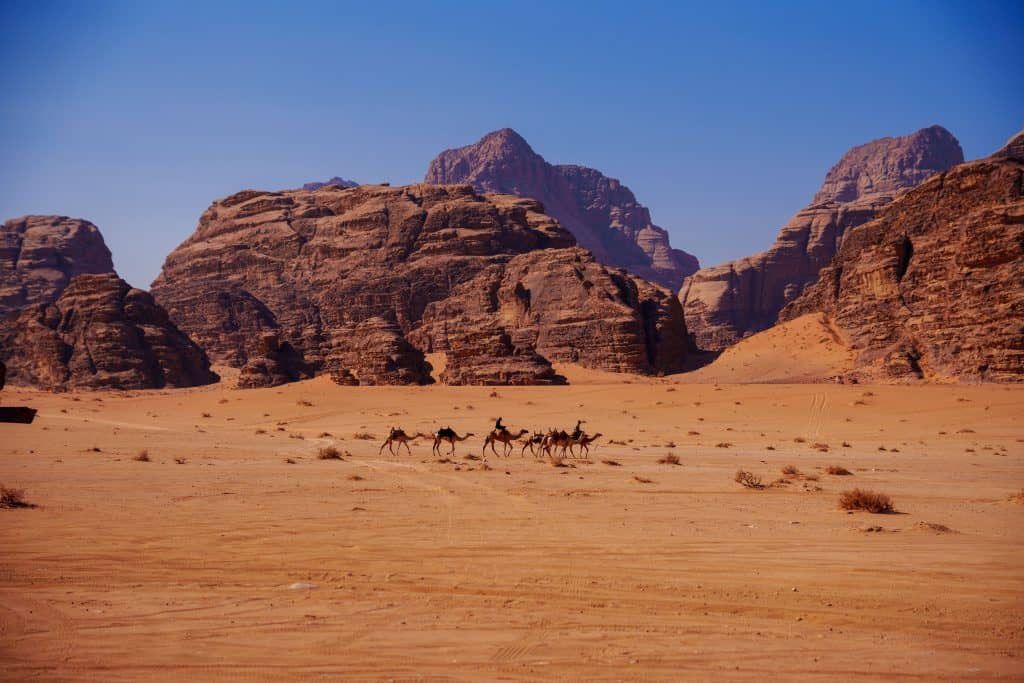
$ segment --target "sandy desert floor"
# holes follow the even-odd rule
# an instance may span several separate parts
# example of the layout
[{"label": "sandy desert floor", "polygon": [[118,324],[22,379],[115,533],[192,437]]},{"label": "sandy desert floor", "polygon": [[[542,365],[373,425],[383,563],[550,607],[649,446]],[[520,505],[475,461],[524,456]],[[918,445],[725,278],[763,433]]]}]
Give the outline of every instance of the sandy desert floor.
[{"label": "sandy desert floor", "polygon": [[[241,391],[223,384],[195,390],[59,395],[7,388],[4,405],[28,404],[41,410],[32,426],[0,425],[0,484],[23,489],[34,509],[0,510],[0,677],[6,680],[278,679],[389,680],[695,680],[1016,679],[1024,677],[1024,425],[1024,386],[690,385],[676,378],[627,380],[569,369],[573,386],[489,389],[480,387],[350,388],[319,379],[274,389]],[[577,417],[604,435],[588,459],[562,468],[528,457],[478,459],[483,434],[499,413],[512,428],[571,427]],[[389,424],[426,432],[446,424],[478,435],[460,444],[453,460],[439,463],[422,441],[407,455],[377,454]],[[836,506],[839,493],[857,486],[891,494],[900,514],[845,513]],[[749,469],[770,484],[788,464],[805,473],[783,485],[751,491],[732,481],[737,468]],[[317,459],[318,448],[334,444],[345,454],[341,461]],[[824,474],[830,464],[847,467],[851,477]],[[657,463],[669,451],[681,458],[679,466]],[[146,448],[151,462],[134,460]]]}]

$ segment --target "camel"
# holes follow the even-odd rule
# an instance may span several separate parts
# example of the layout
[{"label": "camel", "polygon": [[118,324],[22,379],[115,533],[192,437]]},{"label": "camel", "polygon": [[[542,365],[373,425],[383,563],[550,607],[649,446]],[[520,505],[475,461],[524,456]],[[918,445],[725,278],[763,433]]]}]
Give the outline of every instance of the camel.
[{"label": "camel", "polygon": [[550,457],[553,448],[561,448],[563,457],[571,439],[569,434],[563,430],[551,430],[544,438],[541,445],[541,450]]},{"label": "camel", "polygon": [[399,455],[402,444],[406,447],[408,454],[412,455],[408,443],[420,438],[430,438],[430,435],[419,433],[412,436],[407,435],[402,429],[392,427],[389,432],[389,435],[382,445],[379,450],[380,455],[386,445],[392,455],[396,455],[392,445],[396,442],[399,444]]},{"label": "camel", "polygon": [[531,455],[535,457],[537,456],[537,452],[534,447],[541,448],[546,435],[539,432],[535,432],[528,438],[523,440],[523,444],[521,450],[521,457],[525,456],[525,451],[528,447],[531,451]]},{"label": "camel", "polygon": [[512,442],[518,440],[524,435],[529,433],[527,429],[523,429],[515,434],[508,430],[492,430],[486,438],[482,450],[482,454],[486,457],[485,451],[488,445],[490,445],[493,453],[497,456],[498,455],[494,447],[495,442],[500,442],[504,444],[503,453],[504,457],[508,457],[513,449]]},{"label": "camel", "polygon": [[585,458],[589,459],[589,445],[603,435],[597,432],[594,436],[590,436],[584,433],[577,439],[570,439],[568,446],[571,454],[573,446],[579,446],[581,455],[584,455]]},{"label": "camel", "polygon": [[458,436],[456,432],[450,427],[446,427],[438,430],[434,435],[433,450],[434,454],[440,456],[440,444],[445,441],[449,443],[451,447],[451,451],[449,455],[454,455],[455,451],[455,442],[459,441],[463,441],[475,435],[472,433],[468,433],[464,436]]}]

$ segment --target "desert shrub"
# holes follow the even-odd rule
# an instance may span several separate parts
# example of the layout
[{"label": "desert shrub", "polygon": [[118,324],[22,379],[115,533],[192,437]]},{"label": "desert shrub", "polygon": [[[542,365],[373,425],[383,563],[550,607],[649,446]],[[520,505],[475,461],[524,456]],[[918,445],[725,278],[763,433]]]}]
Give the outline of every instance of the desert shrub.
[{"label": "desert shrub", "polygon": [[687,432],[688,436],[699,436],[701,432],[694,430],[690,430]]},{"label": "desert shrub", "polygon": [[352,474],[347,477],[348,480],[353,481],[361,481],[365,478],[357,474]]},{"label": "desert shrub", "polygon": [[845,510],[865,510],[872,513],[882,514],[895,512],[893,502],[889,496],[881,493],[858,489],[840,493],[839,506]]},{"label": "desert shrub", "polygon": [[717,448],[731,448],[733,444],[730,442],[720,442],[715,444],[716,449]]},{"label": "desert shrub", "polygon": [[296,462],[294,459],[290,458],[287,458],[283,461],[287,464],[296,464]]},{"label": "desert shrub", "polygon": [[633,475],[633,479],[639,483],[649,484],[654,482],[651,479],[642,477],[638,475]]},{"label": "desert shrub", "polygon": [[801,472],[798,468],[792,465],[787,465],[781,469],[783,475],[793,477],[800,476]]},{"label": "desert shrub", "polygon": [[821,452],[828,452],[830,449],[829,445],[825,443],[812,443],[812,448]]},{"label": "desert shrub", "polygon": [[205,412],[200,415],[204,418],[211,418],[212,416],[210,413],[206,412]]},{"label": "desert shrub", "polygon": [[321,460],[341,460],[342,458],[340,452],[334,445],[319,448],[317,458]]},{"label": "desert shrub", "polygon": [[182,465],[187,463],[187,460],[184,458],[175,458],[174,461],[177,464]]},{"label": "desert shrub", "polygon": [[150,462],[151,460],[149,455],[148,450],[143,449],[132,459],[140,462]]},{"label": "desert shrub", "polygon": [[792,440],[796,443],[805,443],[806,439],[803,437],[797,437]]},{"label": "desert shrub", "polygon": [[298,406],[305,407],[312,407],[314,404],[308,400],[302,399],[296,402]]},{"label": "desert shrub", "polygon": [[676,454],[672,453],[668,453],[656,461],[660,464],[676,465],[680,465],[680,458]]},{"label": "desert shrub", "polygon": [[756,489],[764,488],[761,478],[748,471],[742,470],[737,470],[733,480],[747,488]]},{"label": "desert shrub", "polygon": [[319,434],[318,433],[318,438],[328,438],[332,436],[332,434],[326,431]]},{"label": "desert shrub", "polygon": [[353,435],[353,438],[360,440],[376,440],[376,438],[373,434],[366,432],[358,432]]},{"label": "desert shrub", "polygon": [[601,461],[601,462],[606,465],[610,466],[614,466],[617,467],[622,465],[618,462],[613,460],[607,459],[605,459]]},{"label": "desert shrub", "polygon": [[852,472],[845,468],[841,466],[830,466],[826,469],[826,473],[831,475],[838,476],[851,476]]},{"label": "desert shrub", "polygon": [[35,507],[34,505],[26,501],[24,497],[24,491],[21,489],[16,489],[0,486],[0,508],[6,509],[29,508]]}]

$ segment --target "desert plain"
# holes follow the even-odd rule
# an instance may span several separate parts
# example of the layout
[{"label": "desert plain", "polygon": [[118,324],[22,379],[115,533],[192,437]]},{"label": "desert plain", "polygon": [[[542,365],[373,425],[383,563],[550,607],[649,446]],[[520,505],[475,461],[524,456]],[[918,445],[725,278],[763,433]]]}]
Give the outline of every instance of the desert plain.
[{"label": "desert plain", "polygon": [[[1024,387],[993,385],[858,385],[803,382],[801,372],[843,362],[843,350],[812,327],[785,327],[732,349],[714,364],[692,374],[646,378],[559,367],[572,383],[561,387],[342,387],[324,377],[269,389],[234,390],[230,369],[219,384],[194,389],[57,394],[7,387],[2,402],[39,408],[33,425],[0,425],[0,484],[21,490],[33,509],[0,509],[0,678],[7,680],[761,680],[770,672],[780,680],[1020,680],[1024,675]],[[581,418],[588,433],[602,432],[588,459],[567,458],[561,463],[521,455],[481,457],[482,439],[498,415],[513,429],[569,428]],[[391,425],[422,433],[446,426],[476,434],[439,458],[422,439],[396,456],[378,450]],[[837,498],[854,487],[891,495],[896,514],[843,511]],[[748,489],[733,481],[739,468],[763,479],[764,489]],[[334,446],[342,459],[319,459],[319,450]],[[852,473],[841,477],[825,471],[834,465]],[[734,384],[742,374],[764,383]]]}]

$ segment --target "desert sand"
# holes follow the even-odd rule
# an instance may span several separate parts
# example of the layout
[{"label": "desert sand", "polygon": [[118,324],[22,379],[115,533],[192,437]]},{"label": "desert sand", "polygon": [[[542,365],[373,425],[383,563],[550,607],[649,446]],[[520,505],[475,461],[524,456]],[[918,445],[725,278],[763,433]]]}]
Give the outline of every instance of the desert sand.
[{"label": "desert sand", "polygon": [[[879,386],[788,383],[728,385],[731,369],[765,365],[758,381],[780,381],[807,373],[782,337],[736,349],[698,374],[644,379],[560,367],[574,383],[566,387],[339,387],[322,378],[271,389],[232,390],[230,372],[221,384],[190,390],[65,394],[7,388],[2,401],[40,409],[35,425],[0,425],[0,484],[21,489],[34,509],[0,510],[0,677],[6,680],[282,680],[683,680],[1020,679],[1024,674],[1024,424],[1024,386]],[[512,429],[571,428],[577,418],[602,436],[587,461],[569,459],[567,468],[518,455],[477,460],[485,433],[499,414]],[[412,444],[412,456],[377,452],[391,425],[425,433],[445,425],[474,433],[448,462],[432,456],[429,441]],[[899,514],[846,513],[837,507],[839,493],[857,486],[891,495]],[[747,490],[732,480],[741,467],[772,483],[791,464],[804,475],[762,490]],[[777,334],[805,334],[812,353],[842,345],[811,327]],[[333,444],[343,459],[319,460],[318,449]],[[831,465],[846,467],[850,477],[825,474]],[[657,462],[671,451],[680,465]]]}]

